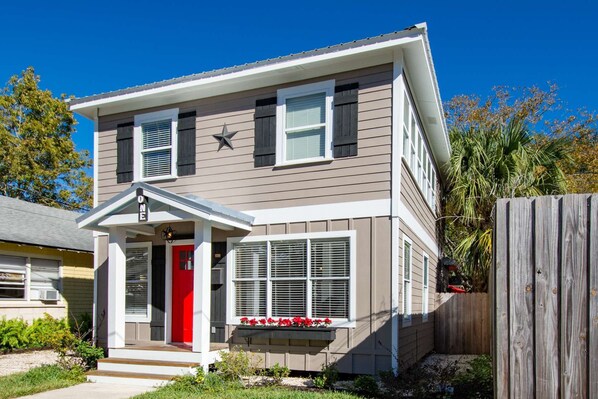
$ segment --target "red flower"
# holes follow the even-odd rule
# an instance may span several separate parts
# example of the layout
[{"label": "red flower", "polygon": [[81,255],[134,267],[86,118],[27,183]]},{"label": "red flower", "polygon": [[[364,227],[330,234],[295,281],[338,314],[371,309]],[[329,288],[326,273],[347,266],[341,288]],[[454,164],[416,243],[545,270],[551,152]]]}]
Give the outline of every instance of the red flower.
[{"label": "red flower", "polygon": [[268,318],[267,321],[268,324],[275,324],[275,320],[271,318]]},{"label": "red flower", "polygon": [[328,325],[332,323],[332,322],[329,318],[325,318],[324,321],[325,324]]},{"label": "red flower", "polygon": [[242,317],[240,320],[241,323],[243,324],[247,324],[249,320],[247,317]]},{"label": "red flower", "polygon": [[259,322],[260,324],[265,325],[267,323],[266,319],[260,319]]},{"label": "red flower", "polygon": [[258,324],[257,320],[254,318],[250,320],[249,319],[249,324],[252,326],[254,326]]}]

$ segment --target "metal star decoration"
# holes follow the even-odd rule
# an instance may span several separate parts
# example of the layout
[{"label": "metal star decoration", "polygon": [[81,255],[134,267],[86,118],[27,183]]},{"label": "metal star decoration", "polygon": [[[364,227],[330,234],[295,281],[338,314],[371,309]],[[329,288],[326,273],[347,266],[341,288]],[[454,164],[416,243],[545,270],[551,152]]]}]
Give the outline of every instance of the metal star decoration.
[{"label": "metal star decoration", "polygon": [[218,152],[224,146],[225,146],[229,147],[232,151],[234,149],[232,143],[232,137],[238,132],[228,132],[227,126],[225,123],[221,134],[217,135],[213,135],[213,136],[219,143]]}]

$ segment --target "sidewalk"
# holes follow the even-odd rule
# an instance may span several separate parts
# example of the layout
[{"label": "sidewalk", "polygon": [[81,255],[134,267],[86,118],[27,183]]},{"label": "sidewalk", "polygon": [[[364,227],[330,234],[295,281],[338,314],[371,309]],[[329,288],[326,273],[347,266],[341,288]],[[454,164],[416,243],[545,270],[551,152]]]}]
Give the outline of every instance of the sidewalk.
[{"label": "sidewalk", "polygon": [[34,399],[79,399],[83,398],[88,399],[122,399],[129,398],[136,395],[153,390],[155,388],[135,386],[101,383],[83,383],[71,387],[48,391],[28,396],[21,397],[21,399],[31,398]]}]

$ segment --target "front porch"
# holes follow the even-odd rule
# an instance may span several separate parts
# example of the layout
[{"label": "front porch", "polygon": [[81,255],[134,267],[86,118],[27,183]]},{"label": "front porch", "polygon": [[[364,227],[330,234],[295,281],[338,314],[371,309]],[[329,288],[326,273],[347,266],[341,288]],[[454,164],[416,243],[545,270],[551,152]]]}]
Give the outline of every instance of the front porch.
[{"label": "front porch", "polygon": [[145,386],[158,386],[168,383],[173,377],[190,373],[192,369],[203,364],[213,364],[220,359],[220,351],[228,351],[228,344],[222,343],[211,343],[209,352],[205,353],[193,352],[191,345],[179,344],[164,344],[154,341],[138,341],[126,343],[124,348],[109,349],[109,354],[107,358],[99,360],[97,370],[88,373],[88,381],[121,384]]},{"label": "front porch", "polygon": [[[96,284],[96,324],[103,324],[100,339],[108,349],[109,358],[102,362],[94,379],[108,377],[105,373],[116,373],[145,370],[147,375],[168,375],[200,365],[206,368],[217,360],[219,350],[228,350],[228,344],[211,342],[215,328],[211,315],[214,311],[212,300],[220,298],[213,295],[214,283],[218,284],[220,270],[214,269],[213,234],[225,235],[236,229],[238,234],[248,234],[254,218],[197,197],[177,195],[144,183],[135,183],[129,188],[78,219],[79,227],[104,232],[108,237],[105,282]],[[183,237],[164,236],[162,226],[187,226],[188,230]],[[135,261],[142,266],[140,270],[131,270]],[[224,341],[224,320],[221,335]],[[227,255],[219,250],[219,257]],[[103,313],[103,321],[98,322]],[[152,248],[155,256],[152,260]]]}]

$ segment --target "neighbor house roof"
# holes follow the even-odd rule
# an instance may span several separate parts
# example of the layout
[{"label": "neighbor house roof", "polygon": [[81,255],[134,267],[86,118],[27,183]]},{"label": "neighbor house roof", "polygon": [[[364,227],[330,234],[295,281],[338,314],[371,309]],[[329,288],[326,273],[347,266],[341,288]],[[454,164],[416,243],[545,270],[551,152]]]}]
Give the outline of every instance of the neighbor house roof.
[{"label": "neighbor house roof", "polygon": [[379,65],[393,63],[398,51],[402,51],[404,64],[409,73],[410,84],[420,116],[430,139],[434,156],[442,163],[447,162],[450,154],[450,146],[443,109],[427,34],[427,24],[421,23],[403,30],[308,51],[246,64],[199,73],[70,100],[70,109],[92,120],[102,116],[157,107],[264,87],[268,87]]},{"label": "neighbor house roof", "polygon": [[59,209],[4,196],[0,196],[0,241],[18,243],[77,251],[94,252],[93,235],[92,231],[80,230],[77,226],[76,220],[81,214],[76,212]]}]

